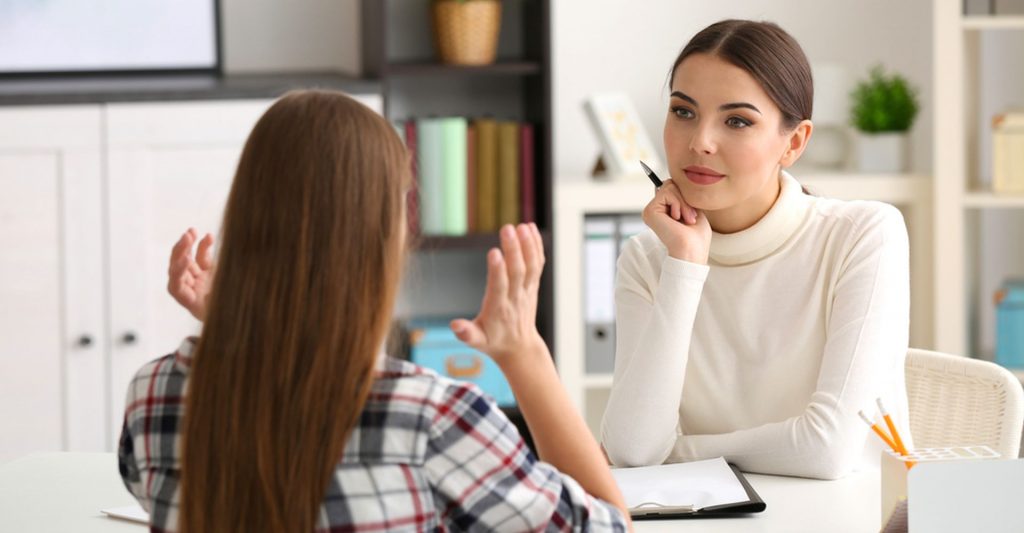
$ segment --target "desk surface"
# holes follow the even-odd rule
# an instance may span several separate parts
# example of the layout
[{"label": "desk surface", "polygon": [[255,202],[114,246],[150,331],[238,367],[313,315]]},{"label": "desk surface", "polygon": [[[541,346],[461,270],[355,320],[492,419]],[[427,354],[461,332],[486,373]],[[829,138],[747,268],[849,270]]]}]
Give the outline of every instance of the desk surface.
[{"label": "desk surface", "polygon": [[637,533],[695,531],[719,533],[742,532],[746,533],[769,532],[816,533],[825,531],[837,533],[876,532],[880,530],[880,479],[878,470],[868,470],[851,474],[839,480],[828,481],[776,476],[745,474],[751,485],[767,504],[765,512],[733,518],[714,518],[683,520],[639,520],[634,522]]},{"label": "desk surface", "polygon": [[[116,457],[112,454],[68,453],[47,453],[32,455],[0,465],[0,528],[5,531],[62,532],[72,531],[84,533],[112,532],[140,533],[147,530],[143,525],[104,517],[100,509],[134,504],[134,498],[124,489],[118,474]],[[641,533],[698,530],[705,532],[874,532],[879,530],[880,494],[878,471],[866,471],[853,474],[837,481],[821,481],[773,476],[747,475],[751,484],[768,505],[765,512],[745,517],[685,520],[648,520],[635,522],[636,530]]]}]

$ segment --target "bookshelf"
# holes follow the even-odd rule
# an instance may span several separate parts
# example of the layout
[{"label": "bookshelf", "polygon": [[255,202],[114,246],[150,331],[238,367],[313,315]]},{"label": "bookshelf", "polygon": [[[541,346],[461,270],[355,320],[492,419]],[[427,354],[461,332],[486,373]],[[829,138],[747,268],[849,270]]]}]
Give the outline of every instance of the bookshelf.
[{"label": "bookshelf", "polygon": [[[557,365],[562,380],[595,436],[599,437],[600,424],[612,383],[611,373],[587,373],[584,273],[584,224],[588,216],[639,214],[653,195],[652,185],[645,177],[639,175],[634,178],[617,181],[597,181],[583,177],[567,176],[559,179],[554,191],[555,204],[554,239],[559,243],[554,264],[555,296],[557,302],[555,326],[559,334],[556,340]],[[865,174],[815,171],[805,168],[794,171],[794,176],[815,195],[848,200],[876,200],[892,204],[901,209],[907,222],[911,248],[911,346],[925,346],[931,338],[931,220],[930,202],[932,181],[928,176],[908,174]]]},{"label": "bookshelf", "polygon": [[1020,255],[1016,230],[1024,216],[1024,195],[996,194],[990,188],[990,120],[993,114],[1019,106],[1021,68],[1016,66],[1022,57],[1017,46],[1005,43],[1023,38],[1024,17],[1017,15],[965,14],[965,3],[960,0],[935,0],[933,12],[934,95],[933,99],[934,131],[934,210],[935,246],[934,308],[935,350],[991,360],[994,344],[994,308],[991,296],[1003,278],[1024,274],[1024,256]]},{"label": "bookshelf", "polygon": [[[530,123],[533,127],[534,174],[532,206],[536,222],[544,239],[549,264],[542,279],[538,307],[538,330],[551,347],[555,343],[554,306],[551,273],[554,265],[552,223],[552,93],[551,89],[550,0],[501,0],[501,27],[496,62],[483,66],[462,66],[442,64],[435,54],[431,23],[431,0],[361,0],[362,76],[379,81],[382,91],[385,117],[392,121],[450,116],[484,117]],[[437,314],[439,294],[447,311],[454,305],[466,316],[472,317],[478,308],[485,285],[485,251],[499,243],[497,233],[470,233],[457,236],[424,235],[417,238],[414,276],[420,285],[431,286],[420,297],[412,296],[405,309],[409,316]],[[508,413],[529,439],[518,413],[510,409]]]}]

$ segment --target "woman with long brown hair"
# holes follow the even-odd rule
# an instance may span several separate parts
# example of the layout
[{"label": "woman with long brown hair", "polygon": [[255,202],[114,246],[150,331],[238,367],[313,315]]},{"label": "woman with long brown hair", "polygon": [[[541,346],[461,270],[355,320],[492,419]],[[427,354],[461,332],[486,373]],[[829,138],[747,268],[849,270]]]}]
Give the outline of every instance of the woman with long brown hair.
[{"label": "woman with long brown hair", "polygon": [[176,352],[143,366],[130,385],[118,459],[124,483],[150,513],[151,530],[184,532],[445,529],[510,530],[577,527],[616,530],[628,527],[623,501],[597,446],[560,385],[548,351],[535,327],[537,289],[545,258],[538,230],[532,224],[501,228],[501,248],[488,253],[488,285],[479,316],[451,324],[462,339],[493,357],[509,380],[545,463],[536,461],[507,417],[477,389],[381,354],[405,257],[405,195],[409,182],[406,150],[386,120],[340,92],[303,91],[286,94],[258,121],[244,148],[226,207],[215,276],[207,236],[193,258],[194,230],[187,232],[172,251],[170,292],[204,324],[200,338],[188,338]]},{"label": "woman with long brown hair", "polygon": [[642,213],[650,229],[629,240],[619,260],[616,293],[617,330],[614,379],[602,430],[602,442],[614,464],[632,466],[696,460],[722,456],[746,471],[836,479],[867,461],[877,463],[881,450],[857,415],[859,410],[874,412],[876,398],[883,397],[904,429],[908,428],[903,364],[908,346],[909,312],[908,235],[900,212],[880,202],[846,202],[804,194],[795,178],[786,172],[800,157],[812,134],[813,83],[810,66],[797,40],[773,23],[728,19],[705,28],[690,40],[672,66],[663,137],[670,174]]}]

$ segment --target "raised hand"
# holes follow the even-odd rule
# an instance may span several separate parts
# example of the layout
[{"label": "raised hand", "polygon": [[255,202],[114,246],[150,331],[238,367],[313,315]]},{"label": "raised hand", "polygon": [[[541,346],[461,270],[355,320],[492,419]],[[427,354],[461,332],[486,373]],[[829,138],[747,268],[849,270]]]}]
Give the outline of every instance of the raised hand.
[{"label": "raised hand", "polygon": [[535,224],[506,225],[500,230],[501,251],[494,247],[487,254],[488,274],[487,285],[479,313],[473,320],[459,319],[453,320],[450,326],[460,340],[490,356],[501,366],[510,362],[519,354],[539,349],[547,353],[546,347],[536,328],[536,317],[538,290],[545,260],[542,238]]},{"label": "raised hand", "polygon": [[168,275],[169,275],[167,290],[174,299],[200,321],[204,320],[206,309],[206,300],[211,287],[214,269],[212,252],[213,236],[207,233],[199,243],[195,258],[191,253],[198,235],[194,228],[189,228],[174,246],[170,255]]}]

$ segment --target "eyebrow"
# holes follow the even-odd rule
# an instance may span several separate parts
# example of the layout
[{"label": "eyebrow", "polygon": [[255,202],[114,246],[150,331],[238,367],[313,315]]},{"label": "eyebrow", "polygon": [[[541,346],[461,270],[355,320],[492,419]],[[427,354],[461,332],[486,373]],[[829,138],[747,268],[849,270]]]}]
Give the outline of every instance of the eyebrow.
[{"label": "eyebrow", "polygon": [[[719,106],[719,111],[724,111],[742,108],[750,109],[760,114],[762,114],[759,109],[750,103],[742,102],[736,102],[732,103],[729,103]],[[688,102],[697,107],[699,107],[698,103],[691,97],[679,91],[672,91],[671,96],[680,98]]]}]

